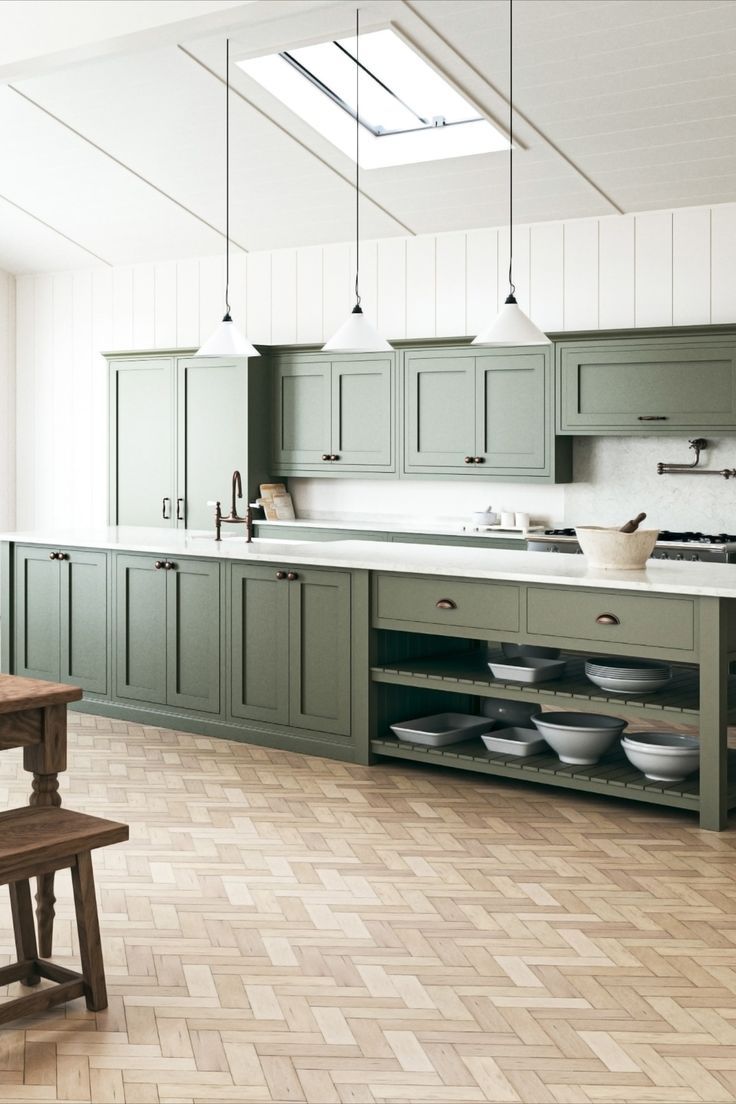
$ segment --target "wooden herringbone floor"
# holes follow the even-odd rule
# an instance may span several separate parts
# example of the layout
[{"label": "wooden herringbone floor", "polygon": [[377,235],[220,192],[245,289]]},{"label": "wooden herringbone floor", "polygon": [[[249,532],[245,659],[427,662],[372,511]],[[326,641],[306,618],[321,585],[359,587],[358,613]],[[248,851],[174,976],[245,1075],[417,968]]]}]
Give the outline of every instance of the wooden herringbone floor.
[{"label": "wooden herringbone floor", "polygon": [[[356,1104],[475,1102],[715,1102],[736,1101],[736,833],[702,833],[692,816],[517,784],[401,766],[361,767],[72,714],[70,770],[62,783],[66,805],[130,822],[131,842],[97,854],[98,891],[111,1001],[108,1011],[94,1015],[80,1001],[0,1032],[0,1101],[165,1102],[169,1104],[292,1101]],[[0,807],[25,802],[28,784],[17,754],[0,755]],[[56,947],[61,962],[73,955],[71,894],[67,874],[60,875]],[[0,900],[0,960],[10,960],[9,906]]]}]

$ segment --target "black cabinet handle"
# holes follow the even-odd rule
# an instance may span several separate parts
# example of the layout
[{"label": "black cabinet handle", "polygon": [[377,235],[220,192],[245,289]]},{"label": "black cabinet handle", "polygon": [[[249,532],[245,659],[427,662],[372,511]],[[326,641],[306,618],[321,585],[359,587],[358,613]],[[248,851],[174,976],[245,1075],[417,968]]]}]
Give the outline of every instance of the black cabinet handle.
[{"label": "black cabinet handle", "polygon": [[169,520],[171,517],[170,511],[171,501],[170,497],[164,496],[162,500],[162,518],[165,520]]},{"label": "black cabinet handle", "polygon": [[181,498],[177,498],[176,517],[177,520],[181,521],[185,520],[182,511],[182,506],[185,499]]},{"label": "black cabinet handle", "polygon": [[668,416],[660,416],[651,415],[647,416],[638,416],[638,420],[643,421],[651,422],[656,421],[663,421],[668,420]]}]

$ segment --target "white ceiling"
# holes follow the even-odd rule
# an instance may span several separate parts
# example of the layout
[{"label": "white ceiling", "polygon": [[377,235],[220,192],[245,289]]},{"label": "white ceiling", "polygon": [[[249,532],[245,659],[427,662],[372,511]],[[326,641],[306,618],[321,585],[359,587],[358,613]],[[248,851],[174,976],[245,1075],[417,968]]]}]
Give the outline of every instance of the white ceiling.
[{"label": "white ceiling", "polygon": [[[211,4],[213,22],[194,38],[186,3],[167,4],[167,26],[152,37],[125,34],[117,4],[115,33],[96,54],[88,42],[84,58],[61,64],[59,51],[23,62],[23,74],[0,88],[0,267],[18,272],[207,255],[223,250],[224,35],[231,33],[233,59],[350,32],[354,17],[353,0],[271,0],[249,4]],[[515,215],[525,222],[731,201],[736,198],[736,3],[732,0],[515,0],[515,128],[523,148],[515,156]],[[354,215],[351,162],[233,65],[231,235],[243,249],[258,250],[351,239]],[[368,238],[501,224],[507,215],[506,155],[489,155],[363,172],[362,231]],[[506,122],[508,0],[361,0],[364,29],[392,22],[497,121]],[[39,5],[6,3],[0,2],[0,40],[10,7],[16,20]],[[207,20],[207,3],[197,2],[197,14]]]}]

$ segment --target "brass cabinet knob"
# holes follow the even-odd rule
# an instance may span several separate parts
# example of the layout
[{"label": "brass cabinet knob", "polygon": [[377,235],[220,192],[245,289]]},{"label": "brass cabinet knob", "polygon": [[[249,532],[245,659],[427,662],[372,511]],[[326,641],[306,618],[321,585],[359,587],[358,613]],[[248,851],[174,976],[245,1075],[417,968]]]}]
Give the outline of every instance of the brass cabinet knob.
[{"label": "brass cabinet knob", "polygon": [[176,570],[176,564],[168,560],[166,560],[163,565],[166,570]]},{"label": "brass cabinet knob", "polygon": [[56,553],[56,559],[60,561],[64,561],[68,559],[68,554],[65,553],[61,551],[60,551]]},{"label": "brass cabinet knob", "polygon": [[326,462],[331,460],[331,456],[328,454],[322,454],[321,460]]},{"label": "brass cabinet knob", "polygon": [[339,455],[333,454],[330,456],[331,461],[336,462],[340,459]]},{"label": "brass cabinet knob", "polygon": [[291,571],[287,573],[287,577],[288,581],[294,581],[298,579],[299,577],[297,573],[292,571]]},{"label": "brass cabinet knob", "polygon": [[602,613],[596,617],[596,623],[602,625],[620,625],[620,620],[616,615],[609,613]]},{"label": "brass cabinet knob", "polygon": [[165,565],[163,561],[158,560],[154,562],[154,568],[157,570],[163,569]]},{"label": "brass cabinet knob", "polygon": [[480,456],[477,456],[473,458],[473,462],[476,464],[483,464],[484,462],[484,458]]},{"label": "brass cabinet knob", "polygon": [[464,461],[465,464],[471,464],[474,462],[474,458],[471,456],[465,456]]},{"label": "brass cabinet knob", "polygon": [[282,570],[278,570],[275,574],[276,580],[283,580],[287,578],[286,572]]},{"label": "brass cabinet knob", "polygon": [[49,559],[52,560],[56,560],[57,556],[57,552],[52,552],[50,553],[49,554]]},{"label": "brass cabinet knob", "polygon": [[447,598],[443,598],[436,602],[436,608],[444,610],[453,610],[457,608],[456,603],[452,600]]}]

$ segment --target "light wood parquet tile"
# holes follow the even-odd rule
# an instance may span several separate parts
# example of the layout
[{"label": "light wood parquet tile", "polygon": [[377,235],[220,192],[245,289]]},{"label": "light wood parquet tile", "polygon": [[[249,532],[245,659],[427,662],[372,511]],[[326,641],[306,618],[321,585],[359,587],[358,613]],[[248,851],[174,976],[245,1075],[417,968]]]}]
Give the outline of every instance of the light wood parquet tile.
[{"label": "light wood parquet tile", "polygon": [[[0,1103],[68,1101],[95,1104],[268,1104],[291,1101],[312,1104],[718,1104],[736,1099],[736,834],[703,833],[690,815],[401,764],[366,768],[72,713],[69,770],[62,780],[63,801],[70,807],[129,822],[130,843],[95,855],[110,1007],[95,1016],[79,1001],[0,1031]],[[25,803],[28,781],[15,752],[0,755],[0,807]],[[74,961],[73,910],[68,878],[60,875],[56,942],[59,962]],[[12,958],[9,906],[0,896],[0,962]]]}]

